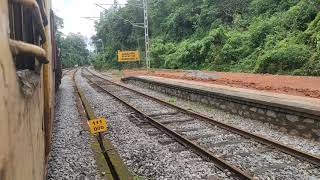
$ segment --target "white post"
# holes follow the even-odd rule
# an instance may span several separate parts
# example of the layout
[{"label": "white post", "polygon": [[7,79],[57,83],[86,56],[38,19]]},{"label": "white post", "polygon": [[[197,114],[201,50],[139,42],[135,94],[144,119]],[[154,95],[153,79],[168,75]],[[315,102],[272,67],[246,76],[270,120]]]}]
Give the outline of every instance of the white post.
[{"label": "white post", "polygon": [[144,16],[144,22],[145,38],[145,52],[146,64],[147,72],[150,68],[150,64],[149,53],[149,43],[148,26],[148,4],[147,0],[143,0]]}]

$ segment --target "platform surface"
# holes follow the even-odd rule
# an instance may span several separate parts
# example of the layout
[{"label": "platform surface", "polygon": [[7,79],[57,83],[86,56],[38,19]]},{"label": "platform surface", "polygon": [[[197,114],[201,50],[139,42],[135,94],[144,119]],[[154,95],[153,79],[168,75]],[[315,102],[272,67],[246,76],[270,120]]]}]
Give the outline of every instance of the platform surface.
[{"label": "platform surface", "polygon": [[175,79],[151,76],[135,76],[135,78],[143,79],[167,84],[171,85],[175,85],[200,90],[207,91],[215,93],[224,94],[230,96],[238,97],[242,99],[247,99],[251,101],[258,102],[264,102],[277,105],[295,110],[299,109],[301,111],[305,111],[315,115],[320,115],[320,99],[306,97],[289,95],[256,90],[240,88],[230,87],[231,86],[217,85],[215,84],[196,81]]}]

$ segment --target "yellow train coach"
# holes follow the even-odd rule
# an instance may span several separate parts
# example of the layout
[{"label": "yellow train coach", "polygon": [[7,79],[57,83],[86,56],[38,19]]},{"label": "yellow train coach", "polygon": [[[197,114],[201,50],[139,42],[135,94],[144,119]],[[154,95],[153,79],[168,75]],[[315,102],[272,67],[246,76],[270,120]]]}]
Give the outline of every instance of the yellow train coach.
[{"label": "yellow train coach", "polygon": [[46,165],[50,148],[51,130],[54,112],[55,94],[55,90],[59,87],[61,76],[61,67],[55,42],[54,21],[54,16],[51,10],[51,0],[1,0],[0,3],[0,143],[0,179],[44,179],[46,176]]}]

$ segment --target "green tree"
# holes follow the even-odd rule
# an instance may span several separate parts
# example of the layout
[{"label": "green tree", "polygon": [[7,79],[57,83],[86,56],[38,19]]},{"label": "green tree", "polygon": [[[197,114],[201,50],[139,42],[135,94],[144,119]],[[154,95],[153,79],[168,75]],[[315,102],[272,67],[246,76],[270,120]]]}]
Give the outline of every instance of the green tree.
[{"label": "green tree", "polygon": [[63,29],[64,25],[63,19],[55,15],[55,19],[54,17],[55,23],[54,27],[56,38],[57,46],[60,50],[61,56],[62,66],[65,67],[73,67],[76,65],[82,65],[89,64],[88,58],[89,56],[89,51],[87,48],[87,44],[85,38],[85,37],[78,33],[77,34],[73,33],[71,33],[66,36],[61,32],[61,29]]},{"label": "green tree", "polygon": [[[319,21],[320,1],[315,0],[197,0],[149,0],[149,8],[150,36],[151,40],[150,53],[152,67],[163,68],[206,69],[224,71],[235,71],[261,73],[315,75],[320,75],[319,70],[320,65],[319,34],[320,25]],[[120,68],[125,65],[116,62],[116,50],[138,49],[144,53],[143,29],[132,26],[131,22],[139,23],[143,22],[143,10],[132,5],[142,5],[142,0],[128,0],[128,6],[108,9],[101,14],[100,20],[96,22],[97,35],[91,38],[97,51],[93,61],[98,68]]]},{"label": "green tree", "polygon": [[57,47],[60,48],[61,48],[61,44],[63,33],[62,34],[61,29],[65,28],[64,27],[64,23],[62,18],[55,15],[54,16],[54,20],[55,22],[54,27],[56,39]]},{"label": "green tree", "polygon": [[67,35],[67,36],[62,38],[61,45],[61,53],[62,63],[64,67],[72,67],[76,65],[82,66],[81,65],[89,64],[89,59],[88,61],[89,53],[85,39],[85,37],[78,33],[77,34],[71,33]]}]

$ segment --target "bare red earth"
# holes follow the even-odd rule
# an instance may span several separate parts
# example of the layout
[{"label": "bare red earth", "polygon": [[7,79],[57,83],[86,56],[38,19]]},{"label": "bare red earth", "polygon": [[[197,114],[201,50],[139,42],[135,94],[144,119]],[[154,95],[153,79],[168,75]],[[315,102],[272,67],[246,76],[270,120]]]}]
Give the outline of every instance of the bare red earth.
[{"label": "bare red earth", "polygon": [[126,77],[128,76],[145,75],[163,77],[168,78],[190,80],[206,82],[210,83],[242,88],[261,90],[266,91],[287,94],[294,95],[311,97],[316,98],[320,98],[320,77],[300,76],[272,75],[266,74],[235,73],[227,72],[215,72],[201,71],[207,74],[211,74],[217,77],[211,78],[203,78],[190,75],[191,72],[183,71],[158,70],[147,72],[143,70],[125,70],[124,73]]}]

